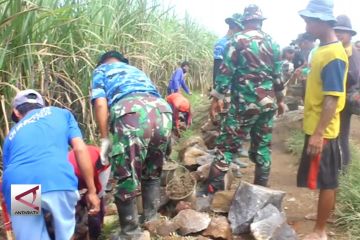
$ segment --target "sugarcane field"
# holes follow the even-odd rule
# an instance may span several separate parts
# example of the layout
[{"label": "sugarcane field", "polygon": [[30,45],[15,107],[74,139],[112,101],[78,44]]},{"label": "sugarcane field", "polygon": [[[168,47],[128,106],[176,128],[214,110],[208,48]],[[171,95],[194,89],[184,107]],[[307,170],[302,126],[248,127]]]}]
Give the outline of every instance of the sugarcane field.
[{"label": "sugarcane field", "polygon": [[0,4],[0,211],[0,240],[288,240],[360,240],[360,33],[359,2],[349,0],[208,0],[2,0]]}]

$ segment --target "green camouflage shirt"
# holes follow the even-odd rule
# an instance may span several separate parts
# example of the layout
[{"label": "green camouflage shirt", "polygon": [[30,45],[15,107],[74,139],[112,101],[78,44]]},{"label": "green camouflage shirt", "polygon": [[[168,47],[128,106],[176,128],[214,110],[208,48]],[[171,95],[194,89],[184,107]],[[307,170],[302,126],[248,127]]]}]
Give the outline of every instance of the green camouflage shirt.
[{"label": "green camouflage shirt", "polygon": [[230,40],[224,52],[224,58],[223,63],[220,68],[220,72],[216,79],[216,86],[214,96],[221,99],[226,92],[231,89],[232,95],[241,95],[242,101],[249,102],[259,102],[265,98],[270,98],[275,99],[275,92],[277,96],[282,96],[282,92],[284,85],[281,77],[282,73],[282,64],[280,56],[280,46],[274,42],[270,36],[263,32],[258,30],[248,30],[237,34]]}]

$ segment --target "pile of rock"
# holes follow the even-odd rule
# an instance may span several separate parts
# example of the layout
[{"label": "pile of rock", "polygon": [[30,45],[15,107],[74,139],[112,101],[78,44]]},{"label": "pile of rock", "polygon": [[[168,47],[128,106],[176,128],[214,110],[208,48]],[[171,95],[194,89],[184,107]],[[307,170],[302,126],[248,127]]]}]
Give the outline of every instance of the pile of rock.
[{"label": "pile of rock", "polygon": [[297,239],[296,233],[287,223],[285,214],[282,210],[282,201],[285,195],[285,192],[270,189],[244,182],[242,182],[236,192],[230,208],[228,218],[231,224],[232,233],[237,235],[251,232],[255,239],[272,239],[276,240],[289,239],[287,240]]}]

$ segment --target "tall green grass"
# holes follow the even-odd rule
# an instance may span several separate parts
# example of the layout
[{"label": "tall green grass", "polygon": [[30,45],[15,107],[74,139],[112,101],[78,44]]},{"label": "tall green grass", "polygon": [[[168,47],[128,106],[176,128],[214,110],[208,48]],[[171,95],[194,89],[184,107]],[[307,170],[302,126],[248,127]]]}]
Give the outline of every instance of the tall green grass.
[{"label": "tall green grass", "polygon": [[351,144],[352,163],[348,173],[342,176],[341,179],[340,190],[337,196],[337,202],[336,211],[338,218],[337,225],[343,227],[349,235],[349,239],[355,240],[360,238],[360,149]]},{"label": "tall green grass", "polygon": [[63,107],[73,110],[89,142],[96,141],[96,129],[88,98],[92,72],[100,54],[106,50],[116,49],[126,54],[131,63],[147,73],[163,93],[173,71],[182,60],[189,60],[191,64],[191,71],[187,80],[191,88],[204,92],[211,83],[211,77],[212,47],[215,40],[215,36],[202,28],[188,16],[183,19],[178,19],[172,10],[161,5],[161,1],[155,0],[148,1],[142,0],[2,0],[0,5],[0,94],[3,98],[0,117],[0,143],[2,143],[8,127],[5,116],[9,117],[11,110],[10,102],[16,91],[27,88],[35,88],[43,94],[49,104]]}]

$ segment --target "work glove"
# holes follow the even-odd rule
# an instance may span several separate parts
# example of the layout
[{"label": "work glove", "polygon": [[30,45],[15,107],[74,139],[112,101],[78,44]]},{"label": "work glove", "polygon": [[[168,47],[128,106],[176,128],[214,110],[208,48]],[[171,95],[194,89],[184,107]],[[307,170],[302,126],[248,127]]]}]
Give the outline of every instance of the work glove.
[{"label": "work glove", "polygon": [[111,142],[109,138],[101,138],[100,140],[101,144],[100,149],[100,156],[102,165],[106,166],[110,164],[109,161],[109,156],[108,156],[111,151]]}]

